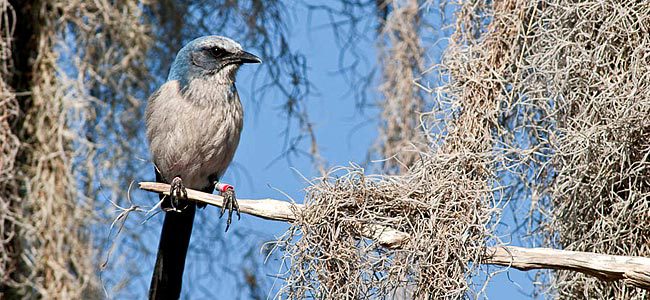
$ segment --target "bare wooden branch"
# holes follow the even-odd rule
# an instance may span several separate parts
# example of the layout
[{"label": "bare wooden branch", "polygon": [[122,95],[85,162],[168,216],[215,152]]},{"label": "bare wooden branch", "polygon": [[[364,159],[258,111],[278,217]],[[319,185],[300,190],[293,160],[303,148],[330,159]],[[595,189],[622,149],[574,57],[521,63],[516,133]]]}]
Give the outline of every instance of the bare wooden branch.
[{"label": "bare wooden branch", "polygon": [[[650,290],[650,258],[599,254],[594,253],[551,249],[547,248],[526,248],[510,246],[488,247],[486,256],[481,263],[511,267],[522,270],[541,269],[570,270],[594,276],[604,280],[623,280],[628,284]],[[255,200],[239,199],[240,212],[275,221],[294,222],[304,205],[273,199],[259,199]],[[399,248],[409,238],[408,234],[389,227],[373,224],[368,224],[364,227],[363,236],[377,241],[383,246],[394,249]],[[223,207],[223,197],[188,189],[188,199],[220,207]],[[140,182],[140,189],[169,195],[170,186],[168,184],[149,182]]]},{"label": "bare wooden branch", "polygon": [[[303,205],[274,199],[254,199],[237,199],[241,213],[247,214],[270,220],[292,222],[296,220],[296,215],[303,209]],[[392,249],[400,247],[402,243],[408,239],[409,235],[389,227],[375,224],[365,224],[362,230],[363,236],[373,240],[377,241],[384,246]],[[219,207],[223,207],[223,197],[190,189],[187,189],[188,199]],[[169,195],[170,185],[162,183],[148,182],[141,182],[139,185],[140,189]]]},{"label": "bare wooden branch", "polygon": [[560,250],[548,248],[526,248],[510,246],[504,247],[493,247],[488,250],[489,255],[483,263],[512,267],[521,270],[542,269],[571,270],[597,277],[603,280],[623,280],[628,284],[650,290],[650,258],[626,256],[609,255],[586,252]]},{"label": "bare wooden branch", "polygon": [[[272,199],[260,199],[256,200],[242,199],[238,199],[239,208],[241,213],[244,213],[270,220],[289,222],[295,221],[295,211],[302,209],[303,204],[298,204]],[[200,202],[219,207],[223,207],[223,197],[216,195],[190,189],[187,189],[188,199]],[[170,184],[151,182],[141,182],[139,185],[140,189],[153,192],[162,193],[169,196]]]}]

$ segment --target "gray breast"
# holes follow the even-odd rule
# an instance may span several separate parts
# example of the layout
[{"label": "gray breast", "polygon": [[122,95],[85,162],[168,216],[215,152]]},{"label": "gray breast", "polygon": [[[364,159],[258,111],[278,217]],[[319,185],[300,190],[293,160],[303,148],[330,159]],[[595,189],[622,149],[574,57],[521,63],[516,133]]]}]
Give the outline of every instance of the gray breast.
[{"label": "gray breast", "polygon": [[178,82],[169,82],[162,86],[159,91],[150,98],[146,112],[147,135],[154,162],[166,181],[170,181],[174,176],[180,176],[187,188],[202,189],[212,183],[207,179],[213,175],[219,177],[224,173],[232,160],[239,141],[243,123],[243,112],[237,93],[231,86],[223,85],[216,85],[200,80],[193,80],[184,92],[180,92]]}]

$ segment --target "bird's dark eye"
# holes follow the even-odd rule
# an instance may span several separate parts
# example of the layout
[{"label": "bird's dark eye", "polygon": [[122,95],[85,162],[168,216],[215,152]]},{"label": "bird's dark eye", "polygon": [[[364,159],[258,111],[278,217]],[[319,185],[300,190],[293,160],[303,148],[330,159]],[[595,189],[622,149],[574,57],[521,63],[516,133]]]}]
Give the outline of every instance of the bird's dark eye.
[{"label": "bird's dark eye", "polygon": [[227,53],[225,50],[218,47],[212,47],[214,48],[210,48],[209,51],[210,55],[217,59],[224,57]]}]

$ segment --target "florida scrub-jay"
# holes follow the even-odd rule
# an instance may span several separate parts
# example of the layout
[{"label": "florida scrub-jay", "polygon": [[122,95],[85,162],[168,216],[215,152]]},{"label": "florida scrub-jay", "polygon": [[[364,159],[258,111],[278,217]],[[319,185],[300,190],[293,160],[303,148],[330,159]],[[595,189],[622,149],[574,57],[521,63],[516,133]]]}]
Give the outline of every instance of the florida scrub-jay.
[{"label": "florida scrub-jay", "polygon": [[233,190],[228,185],[219,185],[218,181],[230,163],[238,145],[243,124],[243,111],[235,85],[235,78],[238,68],[244,63],[261,63],[260,59],[254,55],[244,51],[238,43],[228,38],[217,36],[204,36],[190,42],[179,51],[171,67],[168,79],[149,99],[146,110],[146,133],[156,172],[157,181],[171,184],[170,197],[161,197],[161,207],[166,211],[149,295],[150,299],[179,299],[185,260],[192,230],[196,204],[187,200],[186,188],[212,193],[216,185],[220,191],[226,193],[224,207],[228,208],[227,229],[230,224],[233,210],[239,213]]}]

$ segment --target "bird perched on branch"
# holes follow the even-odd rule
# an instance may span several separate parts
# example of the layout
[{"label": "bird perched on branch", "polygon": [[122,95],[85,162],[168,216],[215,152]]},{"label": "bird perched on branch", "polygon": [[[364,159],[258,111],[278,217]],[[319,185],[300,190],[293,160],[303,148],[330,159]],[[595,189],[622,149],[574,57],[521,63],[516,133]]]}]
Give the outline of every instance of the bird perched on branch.
[{"label": "bird perched on branch", "polygon": [[171,184],[170,197],[161,196],[161,206],[166,212],[160,240],[157,258],[150,289],[150,299],[178,299],[180,295],[184,266],[196,209],[196,204],[187,200],[186,187],[211,193],[216,187],[225,197],[221,216],[228,207],[227,231],[231,222],[233,210],[239,215],[238,207],[233,188],[218,181],[232,160],[238,145],[243,124],[243,111],[235,85],[235,79],[238,68],[245,63],[261,63],[260,58],[243,50],[238,43],[228,38],[217,36],[204,36],[190,42],[179,51],[172,65],[167,81],[149,98],[146,110],[146,131],[158,182]]}]

